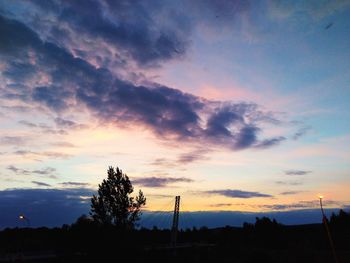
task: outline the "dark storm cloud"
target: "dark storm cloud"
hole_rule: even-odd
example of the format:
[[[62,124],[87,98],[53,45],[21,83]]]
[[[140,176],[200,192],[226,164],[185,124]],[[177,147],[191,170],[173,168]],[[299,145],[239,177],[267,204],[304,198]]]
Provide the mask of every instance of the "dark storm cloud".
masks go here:
[[[235,198],[242,198],[247,199],[245,198],[263,197],[263,198],[268,197],[273,197],[272,195],[260,193],[261,192],[254,192],[238,190],[225,189],[223,190],[215,190],[205,191],[204,193],[211,195],[221,195],[226,197]]]
[[[168,138],[183,142],[194,142],[224,146],[236,151],[249,148],[266,148],[274,146],[283,141],[285,137],[276,137],[264,139],[259,139],[260,123],[274,118],[273,113],[269,112],[265,113],[260,111],[258,106],[253,103],[246,103],[212,102],[181,91],[154,83],[148,84],[150,86],[136,85],[118,77],[108,69],[102,67],[98,68],[81,58],[75,56],[68,50],[53,43],[42,41],[36,32],[30,29],[20,22],[0,17],[0,35],[3,40],[0,44],[0,56],[6,61],[13,59],[22,59],[21,63],[34,64],[38,74],[43,74],[51,79],[52,84],[28,87],[23,90],[16,90],[16,96],[11,95],[14,99],[46,106],[52,113],[59,113],[67,110],[85,107],[102,122],[113,123],[117,125],[134,124],[143,125],[151,129],[161,138]],[[55,121],[58,127],[69,128],[80,126],[74,121],[57,117]],[[53,153],[44,153],[49,157],[54,157]],[[55,158],[67,158],[67,156],[60,156],[56,155]],[[23,80],[18,78],[19,83]],[[183,159],[190,160],[192,157]]]
[[[182,178],[170,177],[148,177],[144,178],[136,178],[132,180],[133,184],[140,185],[146,187],[151,187],[155,188],[162,187],[166,187],[170,184],[172,184],[182,182],[188,183],[193,182],[193,180],[188,178],[180,177]]]
[[[286,173],[284,174],[289,175],[305,175],[311,173],[312,173],[312,171],[300,170],[288,170],[284,172]]]
[[[54,226],[61,225],[64,223],[71,223],[77,219],[80,215],[89,211],[89,200],[84,197],[90,197],[94,194],[94,190],[83,188],[75,188],[73,189],[9,189],[0,191],[0,210],[2,211],[0,214],[0,227],[11,227],[19,226],[18,215],[24,213],[30,220],[32,226]]]

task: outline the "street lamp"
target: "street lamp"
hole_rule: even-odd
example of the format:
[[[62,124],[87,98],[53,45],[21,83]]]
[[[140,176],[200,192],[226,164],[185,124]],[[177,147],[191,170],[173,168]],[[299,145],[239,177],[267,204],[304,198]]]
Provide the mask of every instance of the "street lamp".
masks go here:
[[[321,195],[317,196],[319,197],[320,206],[322,214],[322,219],[323,223],[325,226],[327,234],[332,251],[334,259],[335,262],[337,263],[340,261],[338,261],[334,245],[331,234],[329,229],[328,222],[327,218],[324,212],[322,201],[323,200],[323,196]]]
[[[26,221],[28,227],[30,227],[30,221],[24,214],[20,214],[19,216],[19,220],[23,220]]]

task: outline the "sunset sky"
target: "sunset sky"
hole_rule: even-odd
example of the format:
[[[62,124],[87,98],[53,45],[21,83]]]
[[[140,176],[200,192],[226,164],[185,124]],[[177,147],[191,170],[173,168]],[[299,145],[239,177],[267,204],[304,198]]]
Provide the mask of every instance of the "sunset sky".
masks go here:
[[[89,212],[90,198],[106,175],[108,166],[118,166],[129,176],[136,190],[142,189],[147,198],[147,210],[163,210],[176,195],[181,195],[185,211],[223,211],[264,212],[318,208],[318,195],[323,194],[326,207],[343,208],[350,204],[350,1],[232,1],[188,0],[116,1],[109,0],[51,1],[32,1],[1,0],[0,5],[0,156],[0,227],[4,226],[21,212],[43,218],[43,224],[52,224],[45,215],[55,209],[64,223],[83,211]]]

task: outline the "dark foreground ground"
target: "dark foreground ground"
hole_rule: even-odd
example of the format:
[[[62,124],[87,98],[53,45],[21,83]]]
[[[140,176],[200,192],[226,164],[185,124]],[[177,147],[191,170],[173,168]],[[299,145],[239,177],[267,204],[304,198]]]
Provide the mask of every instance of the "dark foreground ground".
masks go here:
[[[171,231],[154,229],[150,230],[144,229],[129,231],[121,231],[113,227],[102,227],[83,220],[71,226],[51,229],[43,228],[32,229],[28,228],[16,229],[7,229],[0,232],[0,262],[153,262],[267,262],[271,263],[276,262],[335,262],[332,253],[324,226],[320,224],[292,226],[284,226],[265,218],[257,220],[256,224],[246,224],[241,228],[228,227],[213,229],[202,228],[198,229],[190,229],[178,232],[178,242],[176,250],[170,244]],[[330,227],[336,250],[336,254],[340,263],[350,262],[350,222],[331,223]]]

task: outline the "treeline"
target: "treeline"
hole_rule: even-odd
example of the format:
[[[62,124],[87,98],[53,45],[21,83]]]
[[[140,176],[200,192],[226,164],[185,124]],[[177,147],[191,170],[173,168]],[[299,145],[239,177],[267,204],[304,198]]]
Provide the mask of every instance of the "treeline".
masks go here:
[[[287,262],[282,258],[287,256],[293,260],[288,262],[323,262],[327,259],[331,260],[328,240],[323,224],[288,226],[280,224],[276,220],[263,217],[256,219],[255,224],[244,223],[242,228],[226,226],[222,228],[210,229],[205,227],[180,230],[178,234],[178,244],[184,249],[178,249],[177,256],[191,258],[195,261],[210,262],[207,260],[218,258],[224,260],[237,256],[237,262],[266,262],[279,262],[274,260],[279,258],[283,262]],[[98,224],[89,217],[82,216],[73,225],[64,225],[60,228],[24,228],[6,229],[0,232],[0,253],[4,255],[14,253],[24,253],[28,251],[35,254],[44,251],[50,251],[56,255],[69,258],[78,257],[86,261],[91,259],[98,260],[112,256],[124,256],[129,253],[133,260],[143,260],[149,257],[154,262],[173,258],[173,252],[170,245],[170,230],[154,229],[120,229],[115,226]],[[336,248],[341,257],[347,257],[345,251],[349,251],[350,237],[350,213],[340,210],[338,214],[334,214],[330,217],[329,224]]]

